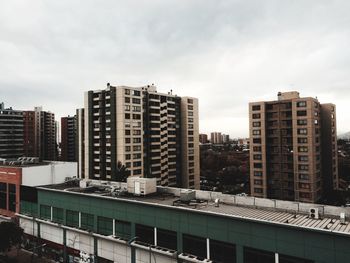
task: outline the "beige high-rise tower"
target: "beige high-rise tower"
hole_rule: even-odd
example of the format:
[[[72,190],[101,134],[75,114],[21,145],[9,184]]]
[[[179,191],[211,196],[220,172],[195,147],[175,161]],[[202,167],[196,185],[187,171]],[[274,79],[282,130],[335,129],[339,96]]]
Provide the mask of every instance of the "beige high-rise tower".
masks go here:
[[[252,196],[308,202],[317,202],[328,191],[338,188],[337,157],[336,122],[335,104],[320,104],[317,99],[309,97],[301,98],[298,92],[290,92],[278,93],[278,100],[265,102],[254,102],[249,104],[250,132],[250,183]]]
[[[169,92],[165,93],[158,93],[154,85],[133,88],[124,86],[115,87],[108,84],[106,89],[85,92],[85,106],[78,116],[78,139],[79,175],[86,178],[106,180],[118,180],[118,170],[120,165],[125,166],[130,176],[153,177],[157,178],[158,185],[199,189],[199,148],[198,99],[189,97],[180,97]]]

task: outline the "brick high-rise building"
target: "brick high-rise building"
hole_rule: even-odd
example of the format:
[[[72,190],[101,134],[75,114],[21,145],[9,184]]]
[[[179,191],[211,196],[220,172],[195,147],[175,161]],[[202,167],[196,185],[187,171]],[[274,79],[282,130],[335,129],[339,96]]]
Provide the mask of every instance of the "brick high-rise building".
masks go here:
[[[117,180],[117,175],[120,165],[125,165],[131,176],[156,177],[158,185],[175,186],[199,189],[199,144],[198,139],[199,135],[198,124],[198,100],[195,98],[175,96],[170,92],[166,94],[158,93],[155,86],[151,85],[137,88],[125,87],[114,87],[108,84],[106,90],[86,91],[85,98],[84,116],[82,120],[82,114],[78,115],[78,122],[79,150],[78,148],[80,177],[107,180]],[[81,165],[82,160],[84,164],[84,172]]]
[[[251,192],[252,196],[309,202],[316,202],[329,190],[338,188],[337,161],[336,122],[335,108],[334,104],[320,104],[316,98],[301,98],[297,92],[278,93],[278,100],[265,102],[254,102],[249,104],[250,126],[250,176]]]
[[[38,157],[43,160],[56,160],[57,156],[56,126],[55,121],[54,113],[43,111],[41,107],[35,107],[34,111],[24,111],[24,148],[25,156],[34,157]]]
[[[206,134],[199,134],[199,142],[202,144],[207,144],[208,142],[208,135]]]
[[[77,124],[77,120],[76,116],[69,116],[67,117],[62,117],[61,120],[61,160],[64,161],[68,161],[75,162],[77,158],[76,157],[76,136]]]
[[[211,135],[211,141],[209,141],[213,144],[222,144],[223,142],[223,138],[221,132],[212,132]]]
[[[10,158],[15,158],[23,156],[24,152],[23,145],[23,111],[14,110],[11,108],[5,108],[4,103],[0,103],[0,157],[5,159]]]

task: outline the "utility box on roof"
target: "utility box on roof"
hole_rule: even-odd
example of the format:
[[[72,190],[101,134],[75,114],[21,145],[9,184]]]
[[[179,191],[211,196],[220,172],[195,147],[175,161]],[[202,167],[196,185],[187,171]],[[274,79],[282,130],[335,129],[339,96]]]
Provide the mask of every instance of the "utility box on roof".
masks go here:
[[[131,193],[138,196],[142,196],[151,194],[157,192],[156,183],[157,183],[156,178],[149,178],[133,177],[129,177],[127,180],[127,185],[128,193]]]

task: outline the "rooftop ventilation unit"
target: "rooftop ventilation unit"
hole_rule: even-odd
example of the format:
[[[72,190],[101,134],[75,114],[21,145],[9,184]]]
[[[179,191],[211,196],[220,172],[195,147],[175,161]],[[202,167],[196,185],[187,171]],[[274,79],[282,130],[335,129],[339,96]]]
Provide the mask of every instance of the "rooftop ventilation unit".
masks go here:
[[[133,176],[127,178],[127,187],[128,193],[131,193],[137,196],[143,196],[157,192],[156,184],[157,184],[156,178],[149,178],[133,177]]]
[[[195,200],[196,198],[196,192],[194,190],[190,190],[186,189],[187,190],[181,190],[180,193],[180,201],[183,202],[190,202],[191,200]]]
[[[310,208],[309,211],[309,217],[313,219],[319,219],[319,209],[317,208]]]
[[[340,215],[340,220],[341,224],[345,224],[346,222],[346,216],[344,212],[341,212]]]

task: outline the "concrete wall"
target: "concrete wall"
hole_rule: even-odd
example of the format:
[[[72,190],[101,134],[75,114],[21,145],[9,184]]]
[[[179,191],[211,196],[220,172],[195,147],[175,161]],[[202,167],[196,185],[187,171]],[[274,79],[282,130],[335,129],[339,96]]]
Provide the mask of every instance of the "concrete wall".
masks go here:
[[[55,184],[64,182],[66,177],[77,177],[77,162],[51,162],[50,164],[46,165],[31,166],[22,168],[22,185],[31,186],[38,186],[42,185]]]

